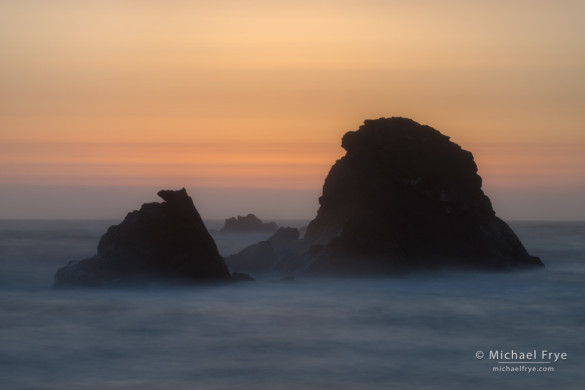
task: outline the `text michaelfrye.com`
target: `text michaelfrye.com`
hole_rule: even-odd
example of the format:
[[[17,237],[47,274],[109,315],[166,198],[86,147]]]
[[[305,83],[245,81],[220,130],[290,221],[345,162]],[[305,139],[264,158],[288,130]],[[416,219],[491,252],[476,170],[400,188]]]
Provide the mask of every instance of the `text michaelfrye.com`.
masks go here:
[[[529,373],[546,373],[555,372],[555,364],[568,360],[568,354],[565,352],[551,351],[544,349],[534,349],[527,351],[518,351],[513,349],[511,350],[489,350],[487,351],[479,350],[474,353],[477,360],[487,360],[497,365],[491,366],[491,372]]]

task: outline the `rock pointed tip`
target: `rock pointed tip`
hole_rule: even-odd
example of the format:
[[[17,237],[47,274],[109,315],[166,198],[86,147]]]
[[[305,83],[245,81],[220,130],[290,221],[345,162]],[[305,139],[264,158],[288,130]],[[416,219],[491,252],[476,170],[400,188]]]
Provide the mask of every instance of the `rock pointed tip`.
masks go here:
[[[182,189],[178,190],[160,190],[157,194],[159,197],[168,202],[181,198],[187,198],[189,197],[187,193],[185,188],[183,187]]]

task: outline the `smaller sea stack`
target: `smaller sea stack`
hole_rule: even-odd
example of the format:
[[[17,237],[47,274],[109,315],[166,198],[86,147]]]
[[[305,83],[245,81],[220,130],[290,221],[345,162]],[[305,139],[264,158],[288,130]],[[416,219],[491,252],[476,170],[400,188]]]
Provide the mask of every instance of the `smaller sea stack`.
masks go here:
[[[146,281],[175,282],[182,283],[231,281],[232,277],[218,251],[215,243],[204,224],[191,198],[184,188],[176,191],[164,190],[157,193],[165,202],[143,204],[139,211],[130,211],[122,223],[110,227],[100,240],[97,249],[97,255],[85,260],[71,262],[56,271],[54,287],[73,286],[95,286],[140,283]]]

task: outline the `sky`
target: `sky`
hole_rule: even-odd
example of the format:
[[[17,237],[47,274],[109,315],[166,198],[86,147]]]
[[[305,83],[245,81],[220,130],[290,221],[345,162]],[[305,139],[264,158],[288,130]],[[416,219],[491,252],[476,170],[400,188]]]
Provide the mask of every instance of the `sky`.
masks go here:
[[[585,220],[585,3],[581,0],[432,1],[372,0],[283,1],[91,0],[0,0],[0,218],[120,218],[145,202],[157,201],[157,190],[187,187],[204,219],[221,219],[252,212],[264,219],[309,219],[315,216],[323,182],[332,164],[345,153],[340,146],[343,133],[357,129],[365,119],[402,116],[434,127],[474,154],[487,193],[500,217],[510,220]]]

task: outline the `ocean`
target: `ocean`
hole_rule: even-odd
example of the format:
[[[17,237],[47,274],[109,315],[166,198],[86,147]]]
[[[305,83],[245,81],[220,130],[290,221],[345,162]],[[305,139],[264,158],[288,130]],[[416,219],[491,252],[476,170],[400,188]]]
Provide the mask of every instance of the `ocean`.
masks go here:
[[[372,278],[302,278],[281,282],[277,276],[260,277],[256,282],[222,286],[164,287],[154,285],[139,289],[85,289],[55,290],[50,287],[55,270],[69,262],[94,255],[98,241],[109,225],[120,221],[0,221],[0,389],[251,389],[255,390],[306,389],[364,390],[373,389],[582,389],[585,379],[585,222],[518,222],[510,223],[531,254],[541,257],[546,268],[512,273],[441,273]],[[267,236],[258,235],[215,235],[221,254],[226,255]]]

